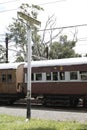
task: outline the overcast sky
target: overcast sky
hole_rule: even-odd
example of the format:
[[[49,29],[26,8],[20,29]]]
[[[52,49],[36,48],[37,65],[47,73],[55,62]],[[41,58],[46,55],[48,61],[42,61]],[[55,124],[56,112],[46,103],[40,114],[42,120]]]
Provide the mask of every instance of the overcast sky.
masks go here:
[[[87,9],[87,0],[43,0],[45,1],[39,0],[0,0],[0,34],[5,34],[6,32],[6,28],[12,20],[12,17],[16,17],[17,15],[18,7],[23,3],[34,4],[39,5],[44,8],[44,11],[40,13],[40,14],[38,19],[40,20],[42,24],[42,28],[43,28],[46,21],[49,15],[50,17],[53,13],[54,14],[56,19],[57,19],[56,23],[56,27],[70,26],[75,25],[87,24],[87,15],[86,17]],[[77,44],[75,49],[77,53],[78,52],[83,54],[87,52],[87,34],[87,26],[83,27],[80,27],[76,28],[77,31],[78,31],[77,38],[80,39]],[[75,31],[75,29],[75,28],[73,29],[64,30],[65,34],[67,31],[67,35]],[[10,10],[12,11],[7,11]]]

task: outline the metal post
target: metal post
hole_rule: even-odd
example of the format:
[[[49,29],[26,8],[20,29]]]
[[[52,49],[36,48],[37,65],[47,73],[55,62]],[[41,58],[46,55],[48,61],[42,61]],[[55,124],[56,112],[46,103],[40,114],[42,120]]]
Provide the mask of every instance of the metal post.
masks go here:
[[[27,122],[29,118],[30,120],[31,116],[31,49],[32,51],[31,46],[31,28],[34,24],[37,25],[41,25],[41,22],[33,18],[28,15],[25,14],[21,12],[17,12],[19,16],[25,20],[26,22],[27,20],[27,33],[28,43],[27,41],[28,45],[28,51],[27,55],[28,53],[27,57],[28,61],[27,73],[28,77],[27,86],[27,120],[26,120]]]
[[[5,44],[6,42],[6,63],[8,63],[8,37],[6,33]]]
[[[27,42],[28,49],[27,58],[28,61],[27,62],[27,73],[28,77],[27,84],[27,119],[30,119],[31,117],[31,29],[27,24],[27,39],[28,37]]]

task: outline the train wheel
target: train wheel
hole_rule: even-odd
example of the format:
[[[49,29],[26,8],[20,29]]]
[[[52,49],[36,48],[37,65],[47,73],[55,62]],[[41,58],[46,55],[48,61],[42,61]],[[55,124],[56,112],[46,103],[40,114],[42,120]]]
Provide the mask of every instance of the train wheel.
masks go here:
[[[79,102],[79,99],[76,97],[71,97],[70,100],[70,107],[77,107]]]
[[[14,105],[12,104],[16,101],[14,100],[10,100],[12,99],[8,100],[8,105]]]
[[[84,98],[83,101],[83,107],[87,107],[87,99]]]

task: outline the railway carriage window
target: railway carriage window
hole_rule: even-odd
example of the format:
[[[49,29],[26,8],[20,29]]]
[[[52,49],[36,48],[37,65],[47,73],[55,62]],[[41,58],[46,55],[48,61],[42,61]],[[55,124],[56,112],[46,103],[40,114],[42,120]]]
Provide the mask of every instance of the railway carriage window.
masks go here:
[[[36,73],[36,80],[42,80],[42,73]]]
[[[51,73],[46,73],[46,80],[51,80]]]
[[[25,82],[26,83],[27,83],[28,77],[27,78],[27,73],[25,73],[25,80],[24,78]]]
[[[7,80],[8,82],[12,82],[12,75],[10,74],[7,75]]]
[[[6,74],[2,74],[2,82],[6,82]]]
[[[34,81],[34,73],[32,73],[31,76],[31,80]]]
[[[60,80],[65,80],[65,72],[60,72]]]
[[[77,80],[78,79],[77,72],[76,71],[72,71],[71,73],[70,71],[70,80]]]
[[[85,71],[80,71],[81,80],[87,80],[87,72]]]
[[[53,80],[58,80],[58,72],[53,72]]]

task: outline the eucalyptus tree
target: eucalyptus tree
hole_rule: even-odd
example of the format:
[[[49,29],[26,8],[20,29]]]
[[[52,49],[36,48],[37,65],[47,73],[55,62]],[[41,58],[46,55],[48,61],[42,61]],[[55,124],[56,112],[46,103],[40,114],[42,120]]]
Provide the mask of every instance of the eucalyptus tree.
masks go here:
[[[45,58],[52,59],[58,58],[75,57],[80,55],[74,53],[73,47],[74,47],[76,42],[77,42],[75,35],[74,36],[72,41],[68,41],[66,35],[59,35],[62,33],[63,29],[60,28],[58,31],[55,27],[56,23],[56,17],[55,19],[53,14],[52,16],[48,17],[47,22],[46,20],[45,26],[42,32],[42,35],[39,35],[37,26],[33,25],[32,30],[32,41],[33,45],[32,46],[32,50],[33,60],[36,60],[41,57],[41,58]],[[20,20],[19,18],[13,18],[13,23],[9,24],[8,28],[9,34],[9,39],[12,39],[14,42],[14,44],[18,51],[16,53],[16,61],[22,61],[26,60],[27,56],[26,54],[27,50],[27,43],[26,28],[26,24],[25,24],[23,19]],[[22,4],[20,7],[20,11],[36,19],[38,18],[38,15],[39,11],[44,11],[42,10],[44,9],[37,5],[31,5],[31,6],[27,4]],[[59,42],[58,40],[55,40],[59,38]]]
[[[80,55],[75,53],[74,49],[73,49],[76,43],[77,42],[73,40],[69,41],[71,40],[67,40],[67,36],[65,35],[61,35],[59,39],[59,41],[56,41],[51,44],[49,54],[49,59],[56,59],[67,58],[76,57],[80,57]]]
[[[22,61],[26,60],[27,56],[26,53],[27,55],[26,51],[27,53],[27,35],[26,37],[27,32],[26,25],[23,19],[19,19],[17,16],[17,18],[13,18],[13,22],[10,24],[9,24],[8,28],[9,34],[8,36],[9,40],[13,40],[14,45],[16,48],[17,49],[16,54],[16,61]],[[31,6],[28,4],[22,4],[20,7],[20,11],[36,19],[37,19],[38,15],[38,12],[42,10],[44,9],[37,5],[31,5]],[[32,34],[33,48],[34,52],[37,52],[34,54],[38,55],[38,53],[37,49],[40,42],[40,37],[37,32],[38,32],[38,28],[34,25],[33,24],[32,30]]]
[[[6,50],[1,44],[0,46],[0,63],[2,63],[6,62]]]

